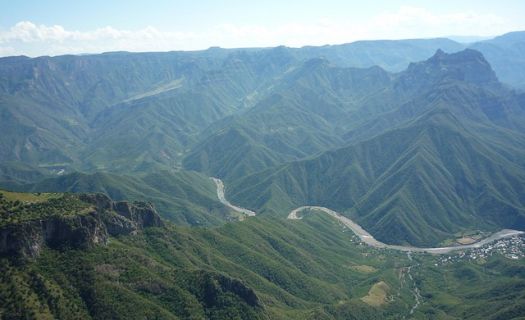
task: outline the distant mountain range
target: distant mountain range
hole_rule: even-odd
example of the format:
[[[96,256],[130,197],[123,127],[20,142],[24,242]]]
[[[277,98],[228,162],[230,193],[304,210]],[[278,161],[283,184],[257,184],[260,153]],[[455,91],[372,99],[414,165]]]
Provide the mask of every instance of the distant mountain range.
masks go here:
[[[525,32],[516,32],[465,45],[448,39],[381,41],[361,41],[343,45],[299,48],[220,49],[192,52],[140,53],[117,52],[95,55],[28,58],[24,57],[0,57],[0,185],[17,190],[46,191],[105,192],[117,200],[144,198],[154,202],[162,215],[178,223],[190,225],[218,224],[232,218],[215,198],[213,182],[205,176],[223,177],[231,201],[281,219],[293,207],[306,204],[321,205],[343,211],[384,242],[432,245],[449,238],[458,231],[475,229],[492,230],[503,227],[525,229],[525,93]]]

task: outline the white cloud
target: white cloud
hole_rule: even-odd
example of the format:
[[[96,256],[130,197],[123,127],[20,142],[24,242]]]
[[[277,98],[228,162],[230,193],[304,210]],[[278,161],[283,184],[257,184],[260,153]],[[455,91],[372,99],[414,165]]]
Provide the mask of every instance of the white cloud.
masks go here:
[[[366,21],[347,21],[324,19],[310,23],[292,22],[277,26],[222,24],[201,32],[183,32],[160,30],[150,26],[137,30],[123,30],[108,26],[89,31],[66,30],[63,26],[58,25],[48,26],[35,24],[29,21],[22,21],[6,30],[0,30],[0,55],[24,54],[29,56],[86,53],[123,50],[132,51],[158,51],[203,49],[210,46],[237,47],[271,46],[282,45],[292,46],[334,44],[364,39],[390,39],[432,37],[452,35],[495,35],[518,29],[525,29],[525,23],[512,23],[501,17],[491,14],[481,14],[474,12],[462,12],[435,14],[423,8],[404,6],[393,12],[384,12]]]
[[[28,21],[21,21],[6,31],[0,31],[0,46],[7,46],[15,49],[16,54],[24,54],[32,56],[39,55],[53,55],[71,53],[86,53],[121,50],[136,51],[144,51],[188,49],[185,45],[185,41],[190,41],[196,36],[191,33],[175,32],[162,32],[150,26],[143,29],[131,31],[117,29],[109,26],[85,32],[75,31],[70,31],[59,25],[50,26],[38,25]]]
[[[506,32],[520,26],[511,26],[504,18],[493,14],[482,14],[474,12],[463,12],[440,14],[435,14],[423,8],[407,6],[403,6],[397,12],[391,13],[383,13],[374,18],[370,26],[388,37],[400,38],[401,37],[418,37],[422,34],[427,37],[431,37],[451,35],[478,35],[482,36],[493,35]]]
[[[12,47],[4,47],[0,46],[0,56],[9,56],[16,55],[17,53],[17,51]]]

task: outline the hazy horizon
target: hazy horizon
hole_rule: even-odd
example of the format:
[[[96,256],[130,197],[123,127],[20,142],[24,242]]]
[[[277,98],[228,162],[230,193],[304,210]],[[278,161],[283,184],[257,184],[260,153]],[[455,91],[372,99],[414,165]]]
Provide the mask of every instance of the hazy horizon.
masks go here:
[[[0,58],[19,56],[25,56],[30,58],[45,57],[55,57],[67,55],[83,56],[92,55],[125,52],[133,53],[172,52],[194,52],[210,50],[217,48],[226,50],[259,49],[282,47],[292,48],[317,47],[342,45],[365,41],[392,41],[415,40],[427,40],[443,38],[444,39],[448,39],[459,43],[468,45],[468,44],[480,41],[490,40],[508,33],[519,32],[524,32],[525,30],[517,30],[515,31],[510,31],[506,33],[492,36],[468,36],[454,35],[437,37],[417,38],[384,39],[363,39],[340,43],[320,45],[313,45],[307,44],[300,46],[274,45],[272,46],[258,46],[250,47],[246,46],[236,47],[230,47],[212,46],[205,48],[196,49],[164,50],[137,51],[127,50],[117,50],[94,52],[63,53],[55,54],[31,55],[22,54],[16,55],[0,55]]]
[[[506,6],[466,1],[459,3],[451,1],[442,1],[438,3],[408,3],[404,1],[381,1],[368,4],[335,0],[319,3],[293,1],[283,4],[276,1],[261,3],[249,3],[233,0],[219,4],[212,1],[203,1],[197,4],[184,3],[178,4],[163,0],[152,3],[127,3],[123,1],[102,2],[98,0],[80,4],[63,1],[52,1],[44,3],[29,1],[2,4],[3,9],[0,13],[0,56],[24,55],[33,57],[42,55],[89,54],[116,51],[128,51],[132,52],[204,50],[211,47],[234,48],[273,47],[281,45],[295,47],[343,44],[363,40],[390,40],[446,37],[460,39],[488,38],[514,31],[525,30],[525,23],[521,18],[525,12],[525,3],[518,1],[506,1]]]

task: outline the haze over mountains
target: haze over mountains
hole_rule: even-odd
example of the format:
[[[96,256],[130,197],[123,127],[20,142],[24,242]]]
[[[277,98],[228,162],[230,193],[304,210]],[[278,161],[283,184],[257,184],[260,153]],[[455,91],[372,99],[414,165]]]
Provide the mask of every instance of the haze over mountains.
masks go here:
[[[162,215],[180,223],[192,225],[219,223],[230,218],[214,196],[213,182],[205,176],[216,176],[224,179],[230,199],[262,214],[284,218],[291,207],[307,204],[322,205],[346,212],[383,242],[434,245],[461,230],[472,229],[525,228],[525,197],[523,190],[525,175],[525,94],[525,33],[517,32],[467,45],[445,39],[382,41],[363,41],[337,46],[293,48],[231,49],[212,48],[194,52],[138,53],[115,52],[96,55],[28,58],[12,57],[0,58],[0,125],[4,129],[0,141],[0,172],[2,185],[13,189],[37,191],[104,191],[116,199],[145,198],[154,202]]]
[[[389,41],[364,41],[334,46],[293,48],[209,49],[204,51],[148,53],[117,52],[77,56],[0,58],[0,282],[0,319],[327,319],[522,319],[525,315],[525,237],[525,204],[525,32],[515,32],[465,45],[445,38]],[[431,254],[412,247],[435,247]],[[373,245],[376,239],[390,245]]]

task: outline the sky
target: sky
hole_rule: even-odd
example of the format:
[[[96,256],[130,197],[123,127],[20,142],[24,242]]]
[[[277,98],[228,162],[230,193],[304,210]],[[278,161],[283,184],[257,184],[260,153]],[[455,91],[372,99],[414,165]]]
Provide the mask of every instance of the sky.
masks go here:
[[[190,1],[174,0],[125,1],[115,0],[66,1],[60,0],[0,0],[0,56],[23,55],[32,56],[93,53],[112,51],[151,51],[198,50],[216,46],[227,48],[250,47],[263,47],[283,45],[294,47],[309,45],[339,44],[360,40],[426,38],[453,36],[495,36],[512,31],[525,30],[525,0],[476,1],[466,0],[417,1],[381,0],[325,0],[321,1],[273,0],[257,1],[243,0],[194,0]]]

